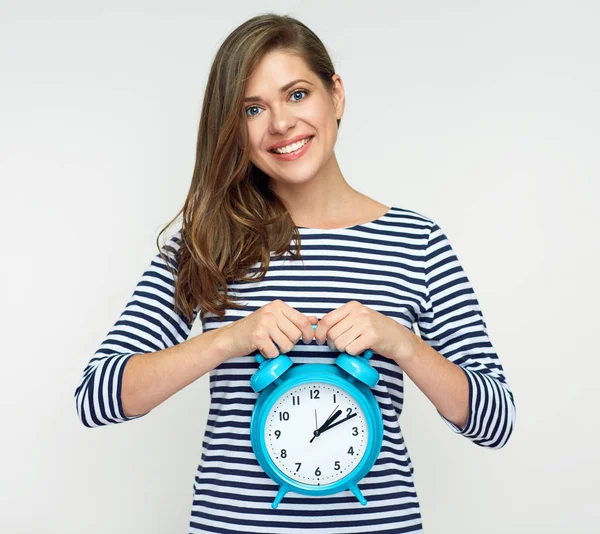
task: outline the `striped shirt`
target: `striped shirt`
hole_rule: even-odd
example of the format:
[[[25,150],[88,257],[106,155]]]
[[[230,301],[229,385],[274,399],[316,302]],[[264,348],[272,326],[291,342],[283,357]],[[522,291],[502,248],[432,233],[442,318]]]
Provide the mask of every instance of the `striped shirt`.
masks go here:
[[[289,254],[271,263],[263,281],[234,283],[228,288],[233,296],[242,297],[243,310],[227,309],[223,322],[210,312],[203,318],[203,331],[213,330],[245,316],[277,298],[304,314],[321,317],[353,299],[391,318],[413,331],[416,322],[420,336],[432,347],[463,370],[469,383],[469,418],[463,430],[437,412],[452,431],[483,447],[498,449],[506,445],[515,424],[515,403],[501,364],[488,335],[486,324],[471,284],[444,232],[434,221],[414,211],[392,206],[384,216],[367,223],[332,230],[300,227],[302,260],[291,260]],[[252,450],[249,433],[252,410],[258,395],[250,388],[250,379],[258,367],[253,354],[227,360],[209,373],[210,405],[200,461],[194,478],[189,533],[325,533],[330,534],[423,532],[423,523],[413,477],[414,470],[399,422],[404,400],[403,370],[393,361],[374,352],[371,363],[380,373],[380,380],[372,390],[380,406],[384,423],[383,447],[372,469],[358,484],[368,504],[363,507],[349,490],[328,496],[315,497],[289,492],[275,510],[271,506],[279,486],[262,471]],[[158,253],[140,279],[127,305],[84,370],[74,396],[79,419],[87,428],[119,423],[145,416],[126,417],[122,411],[121,389],[124,366],[134,354],[158,351],[187,340],[192,325],[173,311],[175,281]],[[309,344],[299,343],[288,353],[295,363],[332,363],[338,353],[314,340]],[[176,269],[174,252],[180,247],[180,229],[162,248]]]

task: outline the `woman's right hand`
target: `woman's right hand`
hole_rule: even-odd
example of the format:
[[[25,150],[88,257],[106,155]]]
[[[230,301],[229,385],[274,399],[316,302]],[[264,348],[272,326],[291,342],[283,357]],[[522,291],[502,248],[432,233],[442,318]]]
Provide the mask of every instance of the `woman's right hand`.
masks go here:
[[[318,323],[318,318],[314,316],[307,316],[296,310],[278,298],[248,315],[222,327],[217,330],[221,347],[225,352],[227,359],[239,356],[244,356],[258,351],[266,358],[274,358],[281,354],[289,352],[298,342],[301,337],[305,345],[310,343],[314,337],[314,330],[312,325]]]

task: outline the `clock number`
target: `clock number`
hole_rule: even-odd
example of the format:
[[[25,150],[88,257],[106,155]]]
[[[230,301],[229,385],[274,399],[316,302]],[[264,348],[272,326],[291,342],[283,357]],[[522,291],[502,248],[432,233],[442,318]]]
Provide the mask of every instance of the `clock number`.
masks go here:
[[[282,449],[281,452],[281,456],[282,458],[286,458],[287,457],[287,453],[286,449]]]
[[[281,431],[279,430],[275,430],[274,433],[276,437],[276,439],[280,439],[279,438],[281,434]]]
[[[352,414],[352,408],[347,408],[347,416],[353,415]]]
[[[358,429],[357,427],[353,427],[352,430],[353,430],[352,434],[353,436],[357,436],[358,434]]]
[[[279,412],[279,415],[280,421],[285,421],[289,420],[289,413],[287,412]]]
[[[297,465],[296,472],[298,472],[301,466],[301,463],[295,463],[296,467]]]
[[[336,395],[337,394],[333,393],[333,402],[335,405],[336,401]]]
[[[353,455],[354,455],[353,447],[350,447],[348,451],[348,454]]]
[[[340,468],[340,463],[339,461],[335,461],[335,465],[334,469],[337,470],[341,469]]]
[[[298,395],[299,396],[294,396],[292,397],[293,403],[293,405],[300,405],[300,396]]]
[[[319,398],[320,391],[317,389],[310,391],[310,398],[313,399],[319,399],[320,397]]]
[[[321,476],[321,472],[319,467],[317,467],[317,469],[315,471],[315,475],[317,476]]]

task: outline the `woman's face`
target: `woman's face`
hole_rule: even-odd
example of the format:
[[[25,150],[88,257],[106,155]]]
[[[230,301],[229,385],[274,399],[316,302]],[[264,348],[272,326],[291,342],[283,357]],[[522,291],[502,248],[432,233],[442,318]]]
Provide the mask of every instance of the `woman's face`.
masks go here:
[[[245,93],[244,116],[247,125],[251,162],[271,178],[274,190],[307,182],[325,171],[327,163],[332,155],[337,136],[337,119],[342,118],[344,106],[344,91],[339,75],[334,75],[335,84],[332,96],[328,93],[317,76],[309,69],[301,58],[295,55],[279,51],[267,54],[259,63],[247,83]],[[284,160],[269,151],[272,145],[298,137],[303,138],[313,136],[299,158]]]

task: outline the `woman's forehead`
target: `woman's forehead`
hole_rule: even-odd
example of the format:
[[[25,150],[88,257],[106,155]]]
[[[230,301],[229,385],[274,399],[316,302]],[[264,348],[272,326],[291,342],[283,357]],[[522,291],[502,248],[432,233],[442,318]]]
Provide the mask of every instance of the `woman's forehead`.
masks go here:
[[[277,90],[294,80],[300,78],[314,82],[314,76],[302,58],[297,55],[286,52],[279,51],[269,53],[259,61],[249,78],[246,86],[247,97],[259,92],[258,89],[273,89]]]

